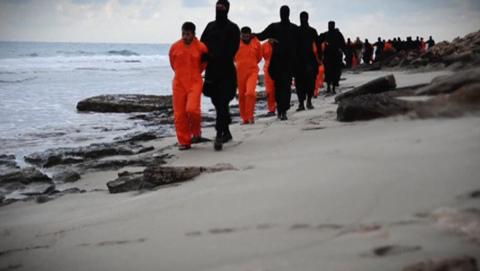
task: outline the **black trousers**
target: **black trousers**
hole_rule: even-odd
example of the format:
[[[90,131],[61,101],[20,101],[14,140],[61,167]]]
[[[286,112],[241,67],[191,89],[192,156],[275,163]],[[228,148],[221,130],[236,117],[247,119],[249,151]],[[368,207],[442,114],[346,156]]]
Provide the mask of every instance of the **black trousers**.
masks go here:
[[[231,99],[227,95],[223,95],[220,93],[213,96],[211,100],[216,110],[216,123],[215,127],[217,132],[217,136],[222,136],[230,132],[229,130],[229,126],[231,123],[230,104]]]
[[[275,96],[277,104],[277,109],[278,113],[286,113],[290,108],[291,97],[291,93],[292,75],[291,75],[287,73],[284,73],[279,76],[275,76],[274,83],[275,81]]]
[[[315,73],[306,71],[298,75],[295,79],[296,90],[299,102],[304,103],[306,99],[311,100],[314,94],[315,87],[317,74]]]

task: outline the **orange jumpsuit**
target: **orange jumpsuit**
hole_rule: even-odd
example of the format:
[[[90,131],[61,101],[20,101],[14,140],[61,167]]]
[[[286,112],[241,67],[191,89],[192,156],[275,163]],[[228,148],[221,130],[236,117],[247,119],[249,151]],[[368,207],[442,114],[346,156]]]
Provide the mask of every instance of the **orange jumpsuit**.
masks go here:
[[[269,68],[272,55],[272,51],[273,51],[271,42],[266,41],[262,46],[262,51],[263,57],[265,61],[264,68],[264,78],[266,90],[268,108],[269,112],[271,112],[275,113],[276,109],[275,88],[275,84],[269,73]]]
[[[394,51],[393,44],[389,42],[388,41],[385,45],[384,50],[384,52],[392,52]]]
[[[324,87],[324,82],[325,68],[323,64],[319,65],[319,71],[317,76],[315,89],[314,93],[314,97],[318,97],[319,95],[319,90]],[[314,44],[314,52],[318,57],[319,53],[316,44]],[[325,44],[323,42],[322,46],[322,50],[324,50],[324,48]]]
[[[235,58],[237,73],[238,86],[239,108],[241,117],[244,123],[254,121],[254,116],[256,101],[256,88],[258,81],[259,68],[258,65],[262,58],[262,48],[260,42],[254,37],[249,44],[246,44],[242,41],[240,41],[240,45]]]
[[[426,42],[422,41],[421,42],[420,47],[420,51],[421,53],[425,53],[427,50],[427,46]]]
[[[187,45],[181,40],[177,41],[171,48],[169,53],[170,63],[175,75],[173,82],[173,98],[174,118],[177,136],[180,145],[189,146],[191,143],[192,136],[201,136],[201,97],[203,84],[202,73],[207,66],[201,63],[202,56],[208,52],[207,47],[201,42],[196,37],[191,44]]]

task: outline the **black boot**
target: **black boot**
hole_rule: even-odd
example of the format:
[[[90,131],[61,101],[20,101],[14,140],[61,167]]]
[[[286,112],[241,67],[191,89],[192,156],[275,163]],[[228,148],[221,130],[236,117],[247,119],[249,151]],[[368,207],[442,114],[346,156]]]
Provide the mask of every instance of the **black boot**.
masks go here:
[[[234,139],[233,138],[233,137],[230,131],[229,132],[229,128],[223,135],[223,139],[222,141],[224,144],[229,142]]]
[[[312,104],[312,98],[308,98],[307,103],[307,108],[310,110],[314,109],[313,105]]]
[[[223,138],[222,133],[218,133],[217,131],[217,135],[214,141],[214,150],[217,151],[221,151],[223,148]]]
[[[299,106],[297,110],[296,111],[298,112],[305,111],[305,108],[304,103],[302,100],[300,103],[299,101]]]

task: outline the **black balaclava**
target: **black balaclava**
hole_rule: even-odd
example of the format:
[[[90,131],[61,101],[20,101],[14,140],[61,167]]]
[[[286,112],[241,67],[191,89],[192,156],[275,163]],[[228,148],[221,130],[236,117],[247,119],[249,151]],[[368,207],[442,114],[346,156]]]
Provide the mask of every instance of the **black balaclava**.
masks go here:
[[[309,19],[309,14],[307,12],[303,11],[300,15],[300,19],[301,27],[308,27],[309,25],[308,21]]]
[[[330,21],[328,24],[328,26],[329,32],[333,32],[335,29],[335,23],[334,21]]]
[[[226,8],[226,10],[224,10],[216,8],[216,22],[222,23],[226,23],[228,19],[228,14],[230,6],[230,4],[228,0],[218,0],[216,5],[220,4],[224,5]]]
[[[290,23],[289,17],[290,15],[290,8],[287,6],[282,6],[280,10],[281,23],[286,24]]]

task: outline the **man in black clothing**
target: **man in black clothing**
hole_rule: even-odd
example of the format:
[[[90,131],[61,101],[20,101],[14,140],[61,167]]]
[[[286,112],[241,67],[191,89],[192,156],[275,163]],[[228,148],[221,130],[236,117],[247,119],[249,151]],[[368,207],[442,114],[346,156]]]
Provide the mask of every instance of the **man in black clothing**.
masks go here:
[[[324,33],[319,36],[319,44],[326,43],[325,50],[323,56],[323,61],[325,68],[325,81],[327,84],[327,93],[331,93],[335,94],[335,89],[339,84],[341,76],[343,64],[342,60],[343,56],[342,52],[346,52],[346,46],[344,37],[340,31],[335,28],[335,22],[331,21],[328,26],[328,31]]]
[[[432,37],[433,36],[430,36],[428,42],[427,40],[428,48],[428,49],[432,48],[435,44],[435,42]]]
[[[364,51],[363,58],[364,64],[368,64],[367,65],[371,64],[373,56],[373,52],[374,50],[372,44],[370,44],[368,39],[366,39],[364,45]]]
[[[291,92],[291,85],[294,74],[298,66],[298,60],[297,56],[299,36],[299,28],[295,24],[291,23],[289,18],[290,14],[290,10],[288,6],[282,6],[280,12],[281,22],[270,24],[263,32],[256,34],[257,38],[262,41],[268,39],[273,39],[273,51],[269,69],[269,73],[275,84],[275,93],[277,105],[278,116],[281,121],[287,120],[287,112],[290,108]]]
[[[345,60],[347,70],[352,68],[354,51],[354,46],[350,38],[347,39],[345,54]],[[322,52],[319,52],[319,56],[321,53]]]
[[[317,57],[312,46],[318,41],[318,34],[316,30],[309,26],[308,20],[309,16],[307,12],[302,12],[300,15],[301,24],[299,28],[299,35],[300,35],[298,51],[298,66],[295,77],[296,89],[299,102],[299,106],[296,112],[305,110],[305,100],[307,100],[307,109],[313,109],[312,100],[319,68]],[[317,48],[321,48],[319,44],[317,44]]]
[[[228,0],[219,0],[216,5],[216,20],[209,23],[201,36],[201,41],[208,47],[208,65],[206,71],[203,92],[205,96],[210,97],[215,107],[217,116],[216,121],[216,129],[217,133],[214,143],[215,150],[222,150],[223,144],[233,139],[229,129],[231,121],[230,110],[229,105],[235,96],[237,85],[236,71],[234,63],[234,58],[239,47],[240,41],[240,31],[237,25],[228,19],[228,14],[230,5]]]
[[[382,55],[383,55],[383,51],[385,46],[385,42],[379,37],[377,42],[373,44],[375,47],[375,62],[377,62],[381,61]]]

